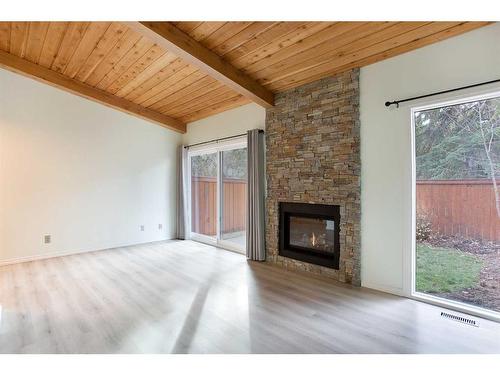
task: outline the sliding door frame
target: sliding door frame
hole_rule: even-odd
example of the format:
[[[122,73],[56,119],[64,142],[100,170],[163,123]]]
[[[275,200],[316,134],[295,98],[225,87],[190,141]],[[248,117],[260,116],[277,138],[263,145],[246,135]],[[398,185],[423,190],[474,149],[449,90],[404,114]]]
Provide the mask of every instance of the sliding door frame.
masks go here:
[[[416,149],[415,126],[415,113],[426,110],[433,109],[470,102],[500,97],[500,85],[495,88],[481,91],[468,91],[461,95],[457,95],[452,99],[429,102],[416,106],[410,108],[411,124],[411,221],[409,254],[406,258],[405,272],[405,294],[410,298],[453,310],[500,322],[500,313],[487,309],[456,301],[454,301],[420,292],[416,291],[416,211],[417,207],[416,196]]]
[[[223,203],[223,195],[222,182],[223,178],[221,169],[222,165],[222,157],[223,151],[228,151],[243,148],[247,148],[247,138],[246,135],[234,138],[231,139],[193,147],[188,150],[188,177],[188,203],[189,227],[190,239],[211,245],[219,247],[242,254],[246,253],[246,247],[241,247],[221,238]],[[192,221],[191,196],[192,198],[191,185],[192,178],[191,171],[191,157],[211,153],[217,153],[216,202],[216,234],[215,239],[209,236],[193,232],[192,229]]]

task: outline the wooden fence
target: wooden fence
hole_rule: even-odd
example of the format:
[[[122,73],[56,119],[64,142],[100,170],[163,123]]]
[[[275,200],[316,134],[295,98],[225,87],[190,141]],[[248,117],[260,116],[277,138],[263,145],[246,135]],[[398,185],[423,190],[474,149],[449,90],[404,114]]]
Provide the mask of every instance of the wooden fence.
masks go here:
[[[216,234],[217,208],[217,189],[216,178],[208,177],[192,177],[191,186],[192,228],[193,232],[212,236]],[[246,205],[247,183],[246,179],[224,179],[223,184],[223,192],[222,233],[230,233],[244,231],[246,227]]]
[[[418,180],[416,188],[416,194],[417,214],[425,214],[431,222],[433,231],[445,235],[459,235],[466,238],[496,241],[500,241],[500,219],[497,214],[495,204],[495,197],[492,180]]]

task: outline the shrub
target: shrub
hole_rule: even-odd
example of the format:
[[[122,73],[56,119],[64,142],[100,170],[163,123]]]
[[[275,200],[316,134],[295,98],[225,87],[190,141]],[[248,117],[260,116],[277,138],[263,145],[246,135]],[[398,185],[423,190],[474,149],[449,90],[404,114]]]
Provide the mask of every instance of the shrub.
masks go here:
[[[416,219],[416,240],[420,242],[425,241],[430,239],[432,235],[431,222],[427,216],[423,214],[417,214]]]

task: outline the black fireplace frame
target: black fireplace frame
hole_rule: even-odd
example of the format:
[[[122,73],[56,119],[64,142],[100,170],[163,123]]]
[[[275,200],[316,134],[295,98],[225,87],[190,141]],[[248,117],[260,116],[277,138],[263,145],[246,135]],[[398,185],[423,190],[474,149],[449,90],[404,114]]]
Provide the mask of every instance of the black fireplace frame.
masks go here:
[[[340,205],[334,205],[315,204],[291,202],[279,202],[279,255],[313,264],[335,269],[339,270],[340,250]],[[313,249],[290,245],[289,240],[290,227],[289,220],[289,216],[296,216],[308,218],[317,218],[334,220],[335,224],[334,241],[335,252],[329,253]]]

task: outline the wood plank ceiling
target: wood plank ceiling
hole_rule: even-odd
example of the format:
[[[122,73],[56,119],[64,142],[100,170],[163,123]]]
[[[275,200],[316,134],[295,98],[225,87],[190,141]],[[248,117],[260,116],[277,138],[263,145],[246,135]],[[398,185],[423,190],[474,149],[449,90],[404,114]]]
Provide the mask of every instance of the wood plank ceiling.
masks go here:
[[[126,104],[129,112],[147,118],[154,112],[153,121],[182,132],[186,129],[184,124],[251,102],[251,96],[243,96],[222,80],[218,79],[187,59],[181,58],[127,24],[116,22],[0,22],[0,66],[49,81],[58,77],[64,82],[56,85],[77,93],[82,86],[89,93],[85,96],[100,101],[98,97],[103,94],[102,103],[116,107]],[[486,25],[488,22],[173,22],[172,25],[237,69],[239,73],[273,93],[279,92],[356,67],[361,67]],[[75,85],[67,88],[69,80],[76,81]],[[32,73],[38,69],[34,64],[41,68],[40,73]],[[22,68],[19,59],[27,62]]]

